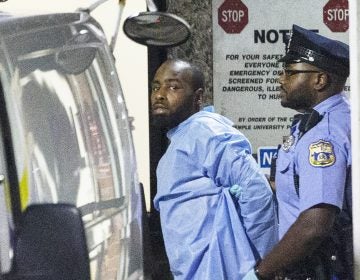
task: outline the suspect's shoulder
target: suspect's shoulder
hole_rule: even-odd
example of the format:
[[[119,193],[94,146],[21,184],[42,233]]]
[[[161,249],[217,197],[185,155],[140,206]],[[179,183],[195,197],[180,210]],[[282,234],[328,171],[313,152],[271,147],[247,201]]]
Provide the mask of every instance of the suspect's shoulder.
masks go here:
[[[196,118],[194,118],[193,123],[193,129],[194,133],[202,130],[208,134],[217,137],[224,136],[229,136],[239,138],[246,139],[245,135],[235,128],[233,126],[233,122],[224,116],[213,112],[201,111],[196,114]]]
[[[214,112],[205,111],[201,111],[196,114],[196,117],[193,122],[205,128],[207,128],[215,131],[219,129],[223,131],[224,129],[228,129],[232,128],[233,124],[233,122],[227,118],[219,114]]]

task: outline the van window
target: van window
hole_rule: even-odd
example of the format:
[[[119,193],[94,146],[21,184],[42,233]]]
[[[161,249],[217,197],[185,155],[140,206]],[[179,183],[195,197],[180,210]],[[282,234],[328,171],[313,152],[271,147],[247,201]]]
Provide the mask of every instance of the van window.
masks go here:
[[[20,84],[16,98],[17,106],[21,112],[20,119],[23,128],[26,141],[26,146],[30,168],[29,185],[37,186],[31,189],[29,201],[56,202],[69,202],[81,207],[84,213],[91,212],[97,208],[109,208],[106,206],[94,203],[104,201],[117,204],[125,202],[126,189],[120,165],[125,165],[125,154],[121,154],[128,136],[123,139],[118,134],[116,114],[108,96],[114,93],[109,91],[112,85],[106,85],[112,80],[105,77],[100,68],[101,56],[97,55],[86,70],[78,74],[68,73],[50,67],[36,68],[34,59],[20,61],[16,67],[13,84]],[[41,65],[51,64],[53,57],[41,57]],[[109,200],[118,198],[122,200],[109,202]]]

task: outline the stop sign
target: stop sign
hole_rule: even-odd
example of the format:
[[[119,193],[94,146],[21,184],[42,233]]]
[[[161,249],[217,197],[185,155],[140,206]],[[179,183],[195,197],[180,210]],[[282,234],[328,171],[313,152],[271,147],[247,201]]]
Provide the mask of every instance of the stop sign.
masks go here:
[[[225,0],[223,4],[218,8],[218,23],[223,29],[227,33],[240,33],[248,23],[248,11],[247,7],[243,4],[241,0]]]
[[[330,30],[334,32],[344,32],[348,30],[349,26],[349,17],[348,0],[330,0],[323,8],[323,20]]]

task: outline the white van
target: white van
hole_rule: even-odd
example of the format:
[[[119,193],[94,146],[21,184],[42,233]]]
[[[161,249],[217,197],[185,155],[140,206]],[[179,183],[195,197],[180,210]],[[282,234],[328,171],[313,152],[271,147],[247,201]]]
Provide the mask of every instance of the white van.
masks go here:
[[[112,57],[100,25],[86,13],[79,13],[44,15],[25,17],[0,16],[0,165],[0,251],[1,279],[142,279],[142,228],[141,224],[142,200],[136,169],[133,145],[127,111]]]
[[[73,13],[27,16],[12,16],[0,13],[0,279],[15,280],[77,280],[144,279],[143,264],[143,216],[145,212],[143,191],[138,179],[130,123],[111,51],[100,25],[85,10]],[[154,12],[140,14],[127,20],[124,30],[128,36],[139,43],[154,46],[170,46],[184,41],[189,35],[189,26],[174,16]],[[178,23],[183,26],[184,32],[173,32],[179,28]]]

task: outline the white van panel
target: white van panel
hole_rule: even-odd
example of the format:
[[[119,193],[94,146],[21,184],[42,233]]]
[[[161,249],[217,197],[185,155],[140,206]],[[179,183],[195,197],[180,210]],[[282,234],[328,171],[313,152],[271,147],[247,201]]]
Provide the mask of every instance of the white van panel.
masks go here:
[[[112,57],[108,49],[101,30],[95,21],[83,14],[66,14],[17,19],[9,19],[9,23],[2,22],[0,58],[0,65],[4,70],[1,77],[12,135],[14,154],[19,184],[21,208],[25,209],[29,204],[44,203],[70,203],[75,205],[81,210],[86,231],[88,247],[90,255],[92,279],[126,279],[142,273],[141,200],[131,133],[127,112]]]

